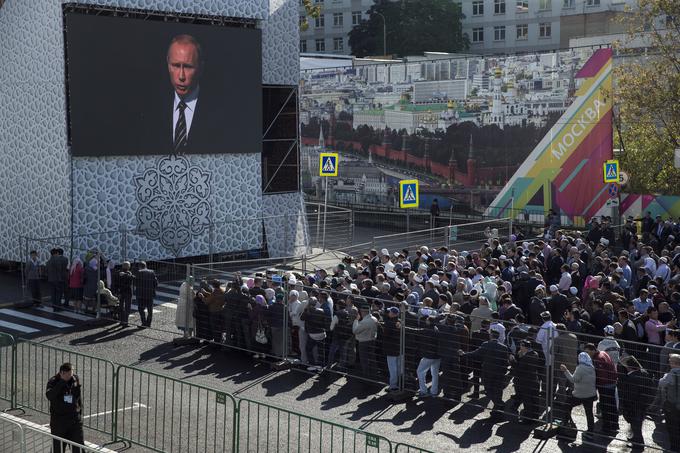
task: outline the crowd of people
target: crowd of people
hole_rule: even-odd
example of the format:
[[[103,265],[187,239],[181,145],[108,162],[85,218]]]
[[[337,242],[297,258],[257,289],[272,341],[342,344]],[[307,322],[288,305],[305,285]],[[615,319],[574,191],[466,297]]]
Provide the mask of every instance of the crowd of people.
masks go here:
[[[358,258],[347,256],[332,270],[321,269],[306,275],[272,270],[246,278],[238,275],[228,281],[202,281],[197,292],[185,286],[180,292],[193,301],[191,327],[182,318],[184,312],[178,309],[178,324],[213,344],[238,348],[260,358],[295,358],[310,371],[336,370],[387,384],[389,393],[411,388],[419,398],[443,397],[455,401],[479,399],[482,390],[493,405],[492,417],[518,414],[518,422],[532,424],[548,416],[560,421],[564,436],[575,435],[571,408],[582,405],[586,421],[583,439],[616,435],[621,427],[621,416],[630,426],[630,445],[640,449],[643,443],[642,426],[646,416],[666,426],[672,451],[680,451],[680,333],[676,322],[680,314],[680,223],[647,215],[641,219],[627,218],[625,225],[613,228],[609,218],[592,219],[584,232],[550,228],[542,239],[526,240],[517,232],[507,239],[490,237],[478,250],[468,251],[423,246],[413,250],[373,250]]]
[[[128,260],[117,265],[114,260],[106,259],[95,250],[84,254],[85,265],[80,256],[76,256],[70,261],[65,257],[63,248],[50,249],[50,257],[44,264],[39,260],[37,250],[30,251],[24,270],[32,304],[39,307],[43,304],[41,280],[47,280],[50,304],[55,313],[65,310],[94,315],[104,309],[118,320],[123,327],[128,325],[134,294],[142,326],[149,327],[152,321],[153,311],[153,302],[158,284],[157,278],[153,270],[149,269],[144,261],[134,262],[134,268]]]

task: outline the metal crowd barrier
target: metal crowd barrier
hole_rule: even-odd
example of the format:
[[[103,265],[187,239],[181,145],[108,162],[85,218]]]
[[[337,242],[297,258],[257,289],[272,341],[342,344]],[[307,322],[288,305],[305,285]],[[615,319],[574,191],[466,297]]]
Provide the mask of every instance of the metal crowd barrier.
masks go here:
[[[16,453],[49,453],[54,452],[53,448],[55,444],[59,445],[65,452],[67,448],[72,452],[76,448],[80,449],[81,453],[109,453],[113,451],[101,446],[93,447],[73,442],[51,434],[47,428],[40,429],[27,423],[20,422],[15,419],[10,420],[3,416],[0,416],[0,451]]]
[[[12,408],[26,408],[45,414],[49,414],[49,402],[45,396],[46,383],[52,377],[56,375],[61,364],[69,362],[74,366],[75,374],[79,376],[80,382],[84,389],[83,406],[87,412],[98,415],[84,419],[84,426],[107,434],[113,434],[114,392],[116,376],[113,363],[104,359],[48,345],[25,340],[18,340],[13,347],[15,360],[13,372],[15,376],[13,393]]]
[[[236,399],[231,395],[217,390],[150,372],[126,366],[119,366],[117,370],[116,391],[116,411],[114,440],[124,440],[160,452],[170,453],[179,452],[218,452],[231,451],[236,441],[234,435],[237,428]],[[177,425],[175,416],[188,422],[181,425]]]
[[[15,383],[16,373],[15,375],[16,367],[16,358],[15,339],[11,334],[0,333],[0,400],[5,400],[14,406],[14,390],[16,387]]]
[[[331,453],[335,451],[345,453],[388,453],[392,452],[392,443],[384,437],[317,418],[247,399],[239,399],[238,404],[239,421],[238,430],[238,443],[235,452],[245,452],[294,451],[298,453]]]
[[[398,443],[396,451],[392,443],[385,437],[249,399],[238,399],[228,393],[133,367],[120,365],[114,369],[111,362],[48,345],[19,341],[10,344],[4,348],[17,351],[8,355],[17,355],[19,360],[6,368],[11,368],[9,374],[18,374],[19,379],[10,382],[10,393],[19,396],[10,409],[29,409],[44,413],[49,409],[43,390],[48,376],[38,368],[58,367],[62,361],[72,361],[77,372],[84,377],[85,403],[95,415],[86,417],[84,426],[111,435],[112,441],[124,441],[161,453],[188,452],[258,452],[262,451],[333,452],[391,453],[395,451],[430,453],[426,450]],[[0,450],[16,452],[49,452],[54,439],[63,440],[47,432],[0,417]],[[66,444],[79,447],[85,453],[107,451],[103,448],[84,447],[65,440]],[[32,383],[27,369],[29,365],[33,373]],[[105,381],[100,386],[95,382],[99,377]],[[89,372],[93,378],[85,377]]]

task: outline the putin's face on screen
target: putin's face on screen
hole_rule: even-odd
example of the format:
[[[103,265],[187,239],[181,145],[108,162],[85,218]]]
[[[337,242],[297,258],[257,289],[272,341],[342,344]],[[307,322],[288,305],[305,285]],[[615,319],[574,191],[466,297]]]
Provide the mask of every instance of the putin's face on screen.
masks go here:
[[[167,57],[167,64],[171,83],[176,93],[180,98],[184,98],[195,89],[199,81],[201,68],[200,51],[200,45],[196,42],[194,38],[188,35],[181,35],[174,38],[169,47]]]

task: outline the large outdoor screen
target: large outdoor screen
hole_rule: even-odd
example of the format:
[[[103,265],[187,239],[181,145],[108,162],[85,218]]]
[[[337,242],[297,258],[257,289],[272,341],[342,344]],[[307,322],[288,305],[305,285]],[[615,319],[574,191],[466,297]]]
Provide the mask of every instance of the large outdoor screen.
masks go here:
[[[69,139],[73,156],[88,156],[162,154],[254,153],[262,150],[261,30],[242,26],[209,25],[126,17],[88,14],[66,10],[64,14],[66,37],[66,61],[69,121]]]

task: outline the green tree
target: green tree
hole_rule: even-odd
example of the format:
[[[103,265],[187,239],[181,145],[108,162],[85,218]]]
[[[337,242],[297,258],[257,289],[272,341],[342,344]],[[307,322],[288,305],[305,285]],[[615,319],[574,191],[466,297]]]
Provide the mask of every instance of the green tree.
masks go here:
[[[638,5],[624,20],[627,24],[627,42],[617,43],[623,60],[615,69],[614,75],[615,129],[615,146],[623,150],[621,161],[622,169],[630,174],[629,190],[634,192],[649,193],[678,194],[680,185],[680,170],[674,168],[673,156],[675,148],[680,148],[680,33],[680,3],[676,0],[638,0]],[[641,39],[648,41],[649,51],[644,54],[626,43]]]
[[[299,24],[301,31],[306,31],[309,27],[309,22],[308,17],[313,19],[318,18],[321,12],[321,5],[315,5],[312,0],[300,0],[305,9],[307,16],[300,16],[300,24]]]
[[[469,40],[463,35],[461,22],[462,14],[458,4],[450,0],[404,0],[397,2],[384,0],[368,9],[369,18],[354,27],[349,34],[349,43],[353,55],[360,57],[375,55],[382,55],[384,47],[388,55],[404,56],[421,54],[426,51],[453,52],[468,49]],[[386,28],[386,47],[383,38],[383,24]]]

